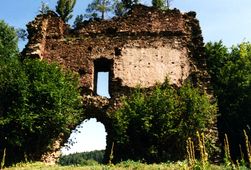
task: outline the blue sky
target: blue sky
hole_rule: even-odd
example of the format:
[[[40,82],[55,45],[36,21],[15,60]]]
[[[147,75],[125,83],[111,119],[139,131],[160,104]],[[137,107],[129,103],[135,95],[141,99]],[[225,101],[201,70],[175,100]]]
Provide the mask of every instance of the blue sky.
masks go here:
[[[195,11],[200,22],[201,27],[204,39],[204,42],[222,40],[224,44],[230,47],[244,41],[251,41],[251,0],[177,0],[172,0],[171,4],[171,8],[177,8],[184,12]],[[17,28],[24,28],[27,23],[33,20],[38,13],[41,4],[41,0],[5,0],[1,3],[0,10],[0,20],[4,20],[8,24]],[[83,124],[82,132],[79,136],[73,135],[78,143],[74,146],[71,152],[79,152],[86,150],[101,149],[105,147],[105,132],[102,124],[96,124],[94,119],[87,123]],[[78,14],[83,14],[87,5],[92,0],[78,0],[74,9],[74,17]],[[42,0],[49,5],[51,9],[55,9],[57,0]],[[151,0],[140,0],[145,4],[150,4]],[[96,137],[100,137],[98,138],[87,141],[86,139]],[[20,47],[24,46],[24,43],[20,43]]]
[[[223,40],[224,44],[228,46],[239,43],[243,41],[250,41],[251,37],[251,31],[248,30],[251,28],[251,11],[250,13],[251,1],[249,0],[184,0],[172,0],[171,5],[172,8],[177,8],[183,11],[190,11],[192,10],[197,12],[197,17],[200,21],[205,42],[212,41],[216,41]],[[24,28],[26,24],[30,21],[32,21],[37,14],[39,9],[41,5],[41,1],[37,0],[6,0],[1,3],[0,10],[0,19],[4,20],[9,24],[15,27]],[[74,9],[74,15],[80,14],[84,13],[87,5],[92,0],[78,0]],[[43,0],[54,10],[57,0]],[[146,4],[150,4],[151,0],[140,0]]]

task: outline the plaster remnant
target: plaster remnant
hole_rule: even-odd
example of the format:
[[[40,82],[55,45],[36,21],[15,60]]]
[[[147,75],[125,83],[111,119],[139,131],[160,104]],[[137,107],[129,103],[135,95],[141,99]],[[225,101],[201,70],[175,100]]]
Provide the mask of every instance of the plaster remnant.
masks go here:
[[[152,47],[146,48],[127,48],[123,49],[123,53],[119,59],[115,60],[114,65],[114,77],[122,80],[122,86],[134,87],[139,86],[143,88],[147,88],[156,85],[156,82],[160,83],[164,82],[167,77],[170,83],[181,87],[183,81],[189,76],[190,68],[190,62],[188,59],[188,54],[186,49],[179,50],[171,48],[167,46],[163,47],[153,48]]]

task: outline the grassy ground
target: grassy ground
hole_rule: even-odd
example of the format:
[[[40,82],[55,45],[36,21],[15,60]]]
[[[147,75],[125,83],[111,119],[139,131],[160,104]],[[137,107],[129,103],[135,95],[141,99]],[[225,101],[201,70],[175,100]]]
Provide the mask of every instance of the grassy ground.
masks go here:
[[[231,167],[220,166],[214,165],[209,165],[205,167],[204,168],[198,165],[193,168],[187,166],[186,162],[167,163],[163,164],[151,164],[149,165],[137,162],[133,162],[129,161],[127,162],[123,162],[119,164],[115,165],[100,165],[80,166],[67,166],[51,165],[47,165],[43,163],[39,162],[33,163],[25,163],[27,164],[21,163],[16,165],[12,167],[7,168],[4,170],[184,170],[199,169],[197,170],[203,169],[208,170],[206,169],[215,170],[227,170],[234,169]],[[245,167],[239,167],[235,169],[246,170],[248,169]]]

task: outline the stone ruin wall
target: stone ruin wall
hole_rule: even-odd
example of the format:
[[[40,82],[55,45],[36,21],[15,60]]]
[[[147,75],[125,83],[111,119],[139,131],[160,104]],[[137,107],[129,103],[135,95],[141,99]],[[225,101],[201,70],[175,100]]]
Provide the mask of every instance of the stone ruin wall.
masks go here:
[[[173,10],[163,11],[150,7],[138,5],[132,8],[125,16],[106,20],[86,21],[73,30],[66,24],[54,13],[50,12],[46,15],[38,15],[35,19],[27,25],[29,35],[28,37],[29,41],[23,52],[23,56],[44,59],[58,62],[64,67],[79,73],[81,80],[81,85],[86,117],[95,117],[104,124],[107,132],[107,140],[106,157],[108,158],[112,143],[112,125],[109,119],[109,114],[119,106],[118,98],[124,94],[128,94],[128,90],[135,88],[139,85],[143,88],[148,88],[154,86],[157,82],[162,84],[167,76],[170,83],[179,86],[188,78],[199,86],[204,86],[207,82],[207,74],[205,70],[205,62],[203,46],[203,40],[199,24],[194,12],[182,13],[178,10]],[[95,91],[96,75],[98,71],[109,71],[109,93],[112,99],[97,96]],[[58,151],[59,147],[54,149]],[[52,157],[48,156],[49,160]]]
[[[200,71],[204,66],[204,57],[202,51],[203,45],[203,41],[199,24],[193,12],[182,14],[178,10],[162,11],[153,8],[142,6],[136,6],[125,16],[103,21],[92,21],[84,23],[76,29],[71,29],[58,17],[54,13],[50,13],[46,16],[42,15],[37,16],[35,20],[28,25],[29,37],[29,42],[26,47],[24,53],[29,56],[58,62],[64,66],[79,73],[81,77],[81,83],[84,94],[95,94],[95,71],[94,62],[99,60],[102,64],[102,59],[107,59],[109,66],[99,66],[101,71],[105,70],[110,72],[109,83],[109,91],[111,96],[122,93],[123,89],[133,88],[139,85],[144,88],[154,86],[157,82],[162,83],[167,76],[170,83],[179,86],[186,80],[191,73]]]

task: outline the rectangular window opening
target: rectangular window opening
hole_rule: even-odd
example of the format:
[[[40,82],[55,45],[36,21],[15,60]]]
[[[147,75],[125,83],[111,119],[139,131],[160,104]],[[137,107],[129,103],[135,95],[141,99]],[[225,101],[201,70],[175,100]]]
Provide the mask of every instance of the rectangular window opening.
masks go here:
[[[96,93],[97,95],[105,97],[110,98],[109,89],[109,72],[107,71],[103,72],[97,72],[96,75]]]

